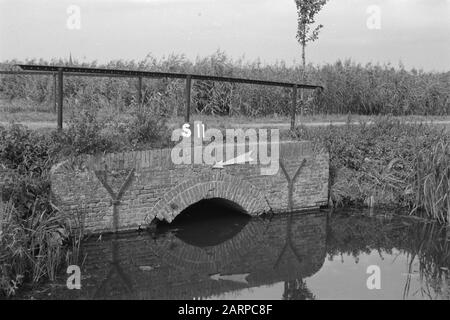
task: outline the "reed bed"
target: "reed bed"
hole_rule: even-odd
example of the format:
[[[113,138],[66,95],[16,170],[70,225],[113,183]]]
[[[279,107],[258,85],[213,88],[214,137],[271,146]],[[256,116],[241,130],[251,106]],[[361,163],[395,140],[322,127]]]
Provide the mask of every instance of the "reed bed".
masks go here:
[[[290,138],[313,141],[319,146],[323,146],[330,154],[330,168],[331,200],[335,206],[353,205],[368,206],[378,206],[394,208],[402,207],[410,209],[410,214],[437,221],[443,224],[449,223],[450,201],[450,135],[447,131],[432,126],[419,124],[408,124],[389,117],[378,117],[372,125],[363,124],[359,126],[349,125],[343,127],[311,128],[300,126],[295,131],[288,134]]]
[[[418,210],[425,213],[426,217],[438,220],[443,223],[450,221],[450,141],[440,141],[430,149],[432,150],[420,150],[414,165],[414,178],[412,184],[414,188],[416,196],[412,213]]]
[[[394,66],[390,64],[360,64],[347,60],[339,60],[334,63],[319,65],[311,65],[306,66],[307,82],[321,84],[327,89],[322,92],[306,92],[302,107],[303,114],[348,114],[373,115],[382,114],[405,115],[450,115],[450,72],[426,72],[416,69],[406,70],[403,65]],[[258,60],[232,59],[224,52],[218,51],[210,55],[192,61],[181,55],[171,55],[158,59],[150,55],[142,61],[115,60],[104,64],[73,62],[73,66],[189,73],[279,81],[301,82],[302,67],[298,64],[289,65],[282,61],[271,64],[264,64]],[[193,111],[201,114],[240,115],[245,116],[288,115],[290,110],[291,90],[287,89],[240,84],[229,84],[206,81],[195,81],[193,85],[192,98]],[[137,79],[72,77],[65,79],[65,103],[67,110],[89,105],[96,108],[112,108],[116,111],[123,111],[136,100]],[[23,105],[10,103],[3,106],[11,112],[44,110],[53,111],[53,78],[48,76],[15,76],[5,75],[0,77],[0,96],[10,101],[23,101]],[[179,80],[156,79],[146,79],[143,84],[143,98],[145,103],[151,104],[153,108],[172,116],[184,115],[184,82]],[[0,69],[11,70],[16,63],[27,63],[61,65],[69,65],[65,60],[35,60],[19,61],[13,60],[0,63]]]
[[[38,212],[37,208],[32,208],[33,212],[28,218],[21,218],[11,201],[3,206],[1,214],[2,220],[0,242],[2,246],[1,269],[1,280],[0,291],[7,295],[13,295],[23,281],[31,283],[38,283],[44,279],[54,281],[61,266],[64,261],[64,253],[66,249],[63,244],[68,240],[69,235],[65,227],[65,218],[56,211],[50,212]]]

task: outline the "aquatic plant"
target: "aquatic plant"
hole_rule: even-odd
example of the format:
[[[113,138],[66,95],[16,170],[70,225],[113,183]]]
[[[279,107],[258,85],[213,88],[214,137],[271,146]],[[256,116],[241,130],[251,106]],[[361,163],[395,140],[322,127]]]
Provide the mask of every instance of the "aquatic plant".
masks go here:
[[[21,218],[11,201],[5,205],[0,213],[2,217],[0,243],[2,247],[1,260],[1,279],[0,291],[7,295],[14,295],[23,281],[36,283],[44,278],[52,280],[56,280],[56,275],[63,260],[64,244],[68,237],[64,222],[65,218],[56,210],[49,212],[39,210],[37,206],[38,200],[32,208],[32,214],[27,217]]]
[[[418,212],[424,212],[426,217],[438,220],[443,223],[450,221],[450,142],[442,139],[429,150],[420,150],[414,164],[414,178],[412,183],[416,196],[412,213]]]
[[[409,283],[411,282],[412,266],[414,261],[419,261],[419,270],[421,283],[420,294],[434,300],[438,296],[445,296],[450,297],[449,283],[450,253],[450,244],[447,238],[447,232],[446,227],[433,223],[414,223],[408,228],[409,240],[407,243],[409,244],[409,269],[407,281],[405,282],[404,296],[408,296],[410,289]]]

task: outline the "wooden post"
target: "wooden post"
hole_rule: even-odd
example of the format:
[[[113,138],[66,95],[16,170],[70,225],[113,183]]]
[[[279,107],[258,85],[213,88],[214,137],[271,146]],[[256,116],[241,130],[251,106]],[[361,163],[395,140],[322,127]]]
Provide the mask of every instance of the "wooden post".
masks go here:
[[[58,71],[58,108],[57,121],[57,125],[58,131],[61,131],[63,127],[63,68],[59,68]]]
[[[293,88],[292,99],[291,116],[291,130],[294,130],[295,128],[296,107],[297,105],[297,85],[294,85]]]
[[[190,113],[191,95],[191,85],[192,79],[190,75],[188,75],[186,79],[185,97],[186,101],[186,106],[185,123],[189,123],[190,119]]]
[[[138,99],[137,99],[139,106],[142,102],[142,78],[140,75],[138,78],[138,89],[137,87],[138,93]]]
[[[53,109],[54,114],[58,113],[57,112],[57,103],[58,105],[57,98],[57,75],[55,72],[53,75],[53,100],[54,104]]]

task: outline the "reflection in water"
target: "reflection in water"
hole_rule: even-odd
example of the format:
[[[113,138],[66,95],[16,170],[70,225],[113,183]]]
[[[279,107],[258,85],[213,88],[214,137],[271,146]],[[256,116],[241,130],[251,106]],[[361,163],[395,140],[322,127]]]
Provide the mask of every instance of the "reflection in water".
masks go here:
[[[312,292],[308,289],[306,282],[301,279],[297,279],[293,281],[289,281],[285,282],[284,287],[283,299],[286,300],[312,300],[316,299]]]
[[[316,292],[323,298],[346,298],[355,297],[356,292],[360,299],[450,299],[449,283],[450,249],[450,243],[446,235],[446,228],[435,224],[421,222],[389,215],[379,215],[372,218],[361,216],[348,216],[338,215],[330,222],[327,234],[327,252],[328,258],[321,271],[309,279],[308,285],[317,287]],[[378,265],[381,270],[381,290],[364,290],[364,283],[367,279],[366,268],[371,265]],[[326,281],[330,281],[330,287],[336,287],[334,292],[320,284]]]
[[[111,252],[112,258],[110,264],[109,272],[102,282],[96,287],[94,292],[92,296],[93,299],[97,299],[107,295],[107,288],[108,282],[114,279],[119,280],[123,286],[123,290],[128,294],[133,293],[134,287],[133,289],[133,284],[129,277],[127,273],[123,270],[118,258],[118,244],[116,240],[111,240]]]
[[[242,214],[219,215],[218,223],[206,224],[201,220],[196,221],[194,216],[205,208],[209,214],[217,212],[203,202],[196,209],[196,214],[189,212],[184,216],[195,219],[187,221],[181,219],[172,225],[161,226],[157,234],[120,234],[108,239],[104,236],[102,241],[87,241],[84,246],[86,257],[83,272],[82,291],[76,292],[60,289],[52,292],[57,298],[140,299],[282,299],[288,300],[323,299],[450,299],[449,280],[450,250],[445,228],[391,215],[368,217],[359,212],[355,215],[342,212],[329,218],[325,213],[280,215],[262,219],[249,219]],[[381,290],[369,290],[366,285],[368,276],[367,267],[377,265],[381,270]]]

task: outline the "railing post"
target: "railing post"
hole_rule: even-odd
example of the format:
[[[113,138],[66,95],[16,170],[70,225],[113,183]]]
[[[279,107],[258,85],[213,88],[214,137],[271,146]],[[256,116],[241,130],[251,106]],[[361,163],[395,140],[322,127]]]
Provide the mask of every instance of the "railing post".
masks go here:
[[[293,87],[292,98],[291,115],[291,130],[294,130],[295,128],[296,107],[297,105],[297,85],[294,85]]]
[[[137,100],[139,105],[142,103],[142,76],[139,76],[138,79],[138,89],[137,87],[138,92],[138,96]]]
[[[58,113],[57,112],[57,103],[58,105],[57,98],[57,74],[55,73],[53,73],[53,100],[54,104],[53,109],[54,114]]]
[[[186,106],[185,123],[189,123],[190,119],[190,113],[191,95],[191,84],[192,80],[191,75],[187,75],[186,81],[185,96],[186,102]]]
[[[301,98],[299,99],[301,99],[300,104],[300,116],[301,120],[303,118],[304,108],[304,96],[305,92],[303,88],[300,91]]]
[[[58,131],[61,131],[63,127],[63,68],[58,68],[58,108],[57,121],[57,125]]]

